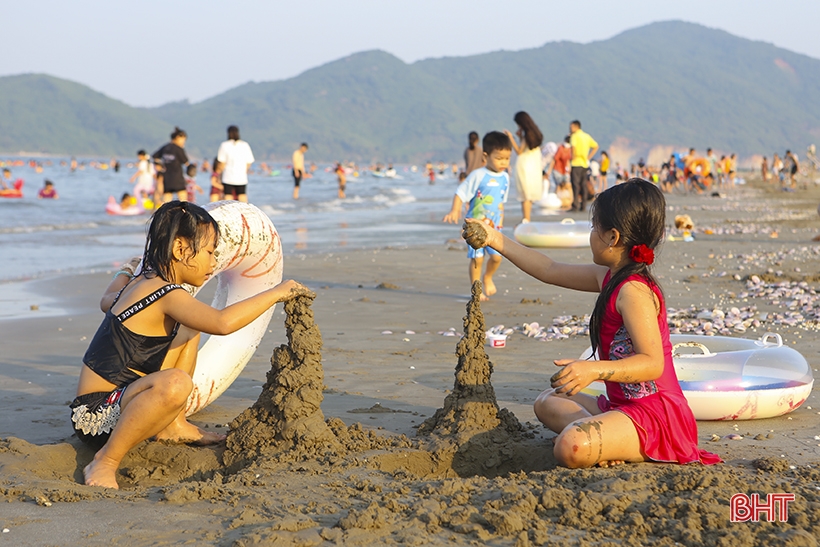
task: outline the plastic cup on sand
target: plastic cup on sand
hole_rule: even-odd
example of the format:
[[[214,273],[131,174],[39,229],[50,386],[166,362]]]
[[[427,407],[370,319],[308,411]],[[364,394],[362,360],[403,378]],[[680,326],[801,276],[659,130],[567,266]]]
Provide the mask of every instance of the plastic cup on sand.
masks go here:
[[[491,347],[496,348],[502,348],[506,346],[507,335],[503,334],[488,334],[487,338]]]

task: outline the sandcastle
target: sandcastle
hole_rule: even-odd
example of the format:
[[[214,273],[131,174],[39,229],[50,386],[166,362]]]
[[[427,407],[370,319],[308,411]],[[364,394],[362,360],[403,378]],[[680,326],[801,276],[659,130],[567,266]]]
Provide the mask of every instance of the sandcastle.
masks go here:
[[[325,421],[321,408],[323,397],[322,338],[318,327],[315,323],[311,306],[314,296],[299,296],[283,303],[287,316],[285,324],[288,341],[274,350],[271,361],[272,366],[267,376],[267,381],[254,405],[241,413],[231,424],[223,460],[226,465],[231,465],[252,459],[258,456],[299,446],[308,449],[316,447],[326,448],[336,442],[336,438]]]
[[[446,476],[495,475],[522,468],[522,460],[538,459],[532,448],[519,444],[529,436],[511,411],[499,408],[491,381],[492,365],[484,348],[485,322],[480,307],[481,284],[477,282],[473,286],[464,321],[464,337],[458,342],[454,389],[445,398],[443,407],[418,427],[418,441],[412,442],[404,436],[381,436],[356,424],[349,427],[336,417],[326,421],[321,410],[323,379],[321,334],[313,319],[312,296],[301,296],[285,303],[287,343],[275,349],[271,361],[272,366],[258,400],[232,422],[223,459],[224,465],[236,468],[262,457],[292,451],[303,455],[342,454],[390,447],[406,449],[399,454],[387,453],[372,459],[373,465],[385,470],[394,470],[400,467],[419,475]]]
[[[450,466],[459,476],[495,474],[517,467],[514,462],[521,460],[514,444],[524,439],[524,429],[516,417],[508,410],[499,408],[491,379],[493,367],[485,350],[485,321],[480,307],[481,283],[477,280],[472,287],[472,297],[468,303],[463,321],[464,336],[457,345],[456,352],[458,359],[453,390],[445,398],[443,407],[439,409],[419,427],[418,434],[427,437],[431,443],[431,450],[441,466]]]

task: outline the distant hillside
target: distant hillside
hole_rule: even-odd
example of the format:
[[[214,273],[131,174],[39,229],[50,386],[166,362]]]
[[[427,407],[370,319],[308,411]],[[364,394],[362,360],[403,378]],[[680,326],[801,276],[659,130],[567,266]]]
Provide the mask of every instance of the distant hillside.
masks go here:
[[[136,151],[167,136],[172,128],[168,123],[77,83],[41,74],[28,74],[0,78],[0,152],[13,153],[20,151],[69,154],[134,155]]]
[[[560,41],[529,50],[420,61],[409,65],[380,50],[358,53],[282,81],[246,84],[197,104],[175,103],[152,109],[133,109],[75,84],[49,79],[73,87],[73,100],[31,92],[20,83],[13,91],[0,77],[0,150],[67,151],[68,144],[88,152],[101,152],[105,145],[118,147],[128,137],[127,153],[132,153],[134,139],[145,138],[140,146],[151,147],[161,144],[174,124],[189,132],[189,151],[206,156],[214,154],[228,124],[237,124],[259,158],[287,159],[299,141],[311,143],[310,159],[339,159],[411,161],[460,158],[469,130],[514,129],[512,117],[517,110],[528,110],[550,141],[562,138],[571,119],[578,118],[602,146],[616,150],[621,158],[647,154],[653,146],[712,148],[747,155],[790,148],[801,150],[820,137],[820,60],[697,25],[679,22],[664,22],[637,28],[607,40],[584,45]],[[54,128],[46,132],[33,118],[42,114],[32,105],[11,124],[4,113],[13,100],[36,106],[46,102]],[[96,107],[94,124],[75,109]]]

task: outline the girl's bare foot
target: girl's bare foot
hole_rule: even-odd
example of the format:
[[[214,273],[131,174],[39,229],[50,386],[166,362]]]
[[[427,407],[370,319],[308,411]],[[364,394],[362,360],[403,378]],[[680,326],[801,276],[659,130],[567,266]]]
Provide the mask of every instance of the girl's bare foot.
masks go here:
[[[611,460],[609,461],[602,461],[598,462],[597,466],[603,468],[609,468],[625,464],[625,461],[621,460]]]
[[[116,473],[119,463],[103,456],[100,456],[98,452],[92,461],[84,469],[84,474],[85,484],[91,486],[100,486],[109,488],[118,489],[118,484],[116,481]]]
[[[489,301],[489,297],[482,292],[480,296],[480,302],[482,302]]]
[[[492,296],[497,293],[497,289],[493,281],[492,277],[484,276],[483,281],[484,292],[488,297]]]
[[[185,420],[176,420],[155,436],[156,441],[160,441],[184,444],[191,444],[199,446],[218,444],[226,439],[226,435],[214,432],[206,431]]]

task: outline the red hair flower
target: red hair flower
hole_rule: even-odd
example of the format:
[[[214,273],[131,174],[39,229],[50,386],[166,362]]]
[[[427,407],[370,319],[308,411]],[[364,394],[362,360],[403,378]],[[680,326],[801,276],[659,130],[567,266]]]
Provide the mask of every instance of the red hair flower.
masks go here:
[[[654,261],[654,251],[650,248],[643,244],[639,244],[632,247],[629,254],[630,258],[634,261],[638,263],[644,263],[650,266]]]

